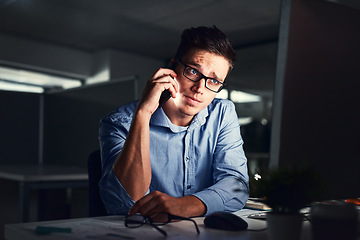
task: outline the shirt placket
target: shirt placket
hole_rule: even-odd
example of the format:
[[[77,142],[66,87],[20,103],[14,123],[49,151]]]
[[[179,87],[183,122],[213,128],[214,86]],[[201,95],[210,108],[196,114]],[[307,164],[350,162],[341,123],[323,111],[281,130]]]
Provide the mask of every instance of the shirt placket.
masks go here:
[[[184,195],[188,195],[193,193],[195,192],[194,177],[194,160],[192,156],[194,156],[192,153],[192,143],[191,139],[192,133],[194,131],[187,131],[186,135],[185,136],[185,142],[184,161],[184,169],[185,173],[184,186]]]

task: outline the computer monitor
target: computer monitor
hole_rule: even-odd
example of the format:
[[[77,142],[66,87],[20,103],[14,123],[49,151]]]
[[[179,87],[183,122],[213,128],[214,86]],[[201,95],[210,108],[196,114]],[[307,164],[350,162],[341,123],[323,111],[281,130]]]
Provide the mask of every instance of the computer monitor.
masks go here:
[[[321,178],[326,188],[322,196],[323,199],[337,199],[356,198],[360,197],[360,64],[360,6],[347,6],[319,0],[315,1],[283,0],[282,5],[276,80],[274,92],[273,113],[270,158],[270,169],[287,165],[306,164],[315,169]]]

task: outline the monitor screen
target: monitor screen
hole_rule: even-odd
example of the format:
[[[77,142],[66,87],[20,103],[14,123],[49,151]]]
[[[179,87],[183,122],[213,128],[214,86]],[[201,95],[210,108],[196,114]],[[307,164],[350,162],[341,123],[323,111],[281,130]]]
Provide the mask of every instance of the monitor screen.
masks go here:
[[[360,136],[360,67],[359,63],[360,49],[360,9],[323,1],[307,1],[287,0],[282,2],[282,12],[280,28],[277,72],[274,95],[270,161],[270,168],[288,165],[303,164],[313,167],[320,176],[325,187],[322,199],[337,199],[356,198],[360,197]]]

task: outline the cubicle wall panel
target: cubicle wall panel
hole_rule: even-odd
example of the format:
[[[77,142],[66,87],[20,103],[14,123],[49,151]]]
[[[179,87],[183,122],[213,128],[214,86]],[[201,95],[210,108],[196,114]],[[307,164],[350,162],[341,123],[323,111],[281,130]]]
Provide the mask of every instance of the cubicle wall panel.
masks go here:
[[[0,164],[16,163],[27,164],[37,163],[39,156],[39,123],[40,95],[27,93],[15,92],[0,91],[0,137]]]
[[[134,80],[120,82],[113,82],[65,91],[46,95],[45,102],[44,137],[44,163],[61,164],[65,164],[81,166],[86,166],[88,155],[94,150],[99,148],[98,135],[99,122],[106,114],[125,103],[135,100],[135,84]]]

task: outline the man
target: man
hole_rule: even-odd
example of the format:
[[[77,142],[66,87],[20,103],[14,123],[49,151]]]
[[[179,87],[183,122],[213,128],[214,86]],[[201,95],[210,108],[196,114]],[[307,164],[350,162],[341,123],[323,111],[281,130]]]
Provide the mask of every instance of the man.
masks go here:
[[[185,30],[182,35],[182,39],[175,57],[170,62],[170,68],[160,68],[147,83],[140,100],[119,108],[101,121],[99,135],[103,169],[103,176],[99,184],[102,198],[109,214],[140,214],[146,216],[154,213],[165,212],[186,217],[198,216],[218,211],[236,211],[243,207],[249,195],[247,166],[247,161],[242,147],[243,143],[234,104],[228,100],[213,99],[222,88],[226,77],[232,68],[236,55],[226,36],[216,27],[199,27]],[[170,91],[172,97],[161,107],[158,102],[164,90]]]

